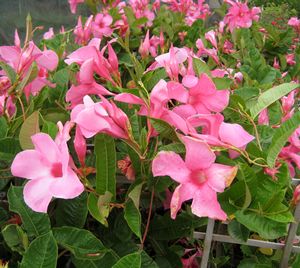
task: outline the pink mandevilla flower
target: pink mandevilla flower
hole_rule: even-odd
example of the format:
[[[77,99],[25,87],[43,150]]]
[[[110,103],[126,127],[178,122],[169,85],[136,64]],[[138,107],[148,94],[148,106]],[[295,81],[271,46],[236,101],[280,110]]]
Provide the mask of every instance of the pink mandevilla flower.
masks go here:
[[[58,138],[54,142],[48,134],[39,133],[32,136],[32,140],[34,147],[34,149],[24,151],[17,154],[11,166],[11,171],[14,176],[25,178],[29,180],[24,187],[24,200],[29,207],[35,211],[40,212],[47,212],[47,209],[52,197],[67,199],[72,199],[79,195],[83,192],[84,188],[76,174],[69,165],[70,158],[67,145],[67,139],[62,137]]]
[[[231,32],[236,28],[250,28],[252,24],[252,21],[258,21],[259,19],[259,15],[261,12],[260,8],[254,6],[251,10],[247,5],[247,3],[243,3],[238,1],[239,0],[224,0],[224,2],[230,5],[231,5],[224,19],[224,23],[228,25],[229,29]]]
[[[162,151],[158,153],[152,164],[152,171],[154,176],[169,176],[177,182],[179,183],[173,194],[171,202],[171,217],[175,219],[178,211],[181,207],[182,203],[188,200],[193,199],[191,207],[194,214],[200,217],[207,217],[215,219],[226,220],[227,216],[220,206],[217,199],[217,192],[223,192],[226,186],[229,186],[237,173],[237,167],[235,167],[214,163],[216,156],[207,144],[202,141],[190,137],[184,136],[182,139],[186,148],[186,152],[185,161],[177,154],[173,152]]]

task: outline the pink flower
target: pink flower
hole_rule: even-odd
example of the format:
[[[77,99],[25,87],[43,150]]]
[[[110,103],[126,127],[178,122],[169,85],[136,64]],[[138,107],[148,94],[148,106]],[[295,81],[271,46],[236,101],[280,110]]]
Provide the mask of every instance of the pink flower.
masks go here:
[[[186,136],[182,138],[186,148],[185,162],[177,153],[163,151],[159,152],[152,164],[152,171],[154,176],[169,176],[177,182],[179,183],[173,194],[171,202],[171,217],[175,219],[178,211],[181,207],[182,203],[188,200],[193,199],[191,207],[192,209],[192,213],[200,217],[207,217],[215,219],[226,220],[227,216],[220,206],[217,199],[217,192],[223,192],[226,186],[229,186],[237,173],[237,167],[233,167],[214,163],[216,156],[207,144],[199,140]]]
[[[231,53],[235,52],[233,44],[231,42],[227,40],[225,40],[223,47],[223,52],[227,54],[231,54]]]
[[[150,48],[150,40],[149,35],[149,31],[148,29],[144,40],[143,42],[141,39],[141,43],[139,48],[139,52],[141,55],[142,59],[144,59],[148,57]]]
[[[273,67],[276,69],[280,69],[280,65],[276,57],[274,58]]]
[[[46,40],[54,38],[55,34],[54,35],[53,27],[50,27],[47,33],[46,31],[43,36],[44,37],[42,38]]]
[[[228,104],[229,100],[229,96],[230,92],[227,90],[217,90],[215,85],[211,79],[204,73],[199,76],[199,78],[191,75],[187,75],[183,78],[182,83],[185,87],[189,88],[188,95],[188,99],[186,103],[179,106],[173,110],[182,117],[185,118],[195,114],[208,114],[211,112],[219,112],[223,111]]]
[[[288,21],[288,25],[292,26],[296,32],[300,33],[300,20],[298,18],[294,17],[293,17]]]
[[[261,125],[269,125],[269,119],[268,112],[267,108],[263,110],[262,111],[259,115],[258,118],[258,124]]]
[[[91,15],[87,20],[85,23],[84,28],[82,25],[81,16],[79,16],[77,25],[74,30],[75,40],[75,41],[77,44],[86,45],[91,38],[92,22],[93,16]]]
[[[29,180],[24,187],[24,200],[29,207],[35,211],[40,212],[47,212],[47,209],[52,197],[67,199],[75,198],[83,192],[84,188],[76,174],[69,166],[69,162],[70,158],[66,141],[58,143],[53,141],[49,135],[43,133],[39,133],[32,136],[32,141],[34,145],[34,149],[30,150],[26,150],[17,154],[11,166],[11,171],[14,176],[25,178]]]
[[[71,121],[76,123],[80,128],[80,130],[84,137],[88,138],[92,137],[98,133],[105,133],[112,136],[116,138],[126,139],[130,139],[130,123],[127,115],[112,102],[109,101],[102,97],[102,102],[94,103],[92,99],[88,96],[85,96],[83,100],[84,103],[78,105],[73,108],[71,115]]]
[[[183,48],[179,48],[171,46],[170,50],[168,53],[162,54],[156,57],[154,63],[145,71],[151,71],[160,68],[165,68],[167,73],[171,79],[176,80],[178,80],[178,75],[180,72],[181,67],[188,57],[188,52]]]
[[[203,56],[208,56],[212,58],[218,65],[219,63],[219,58],[218,60],[217,50],[215,48],[209,49],[205,48],[205,47],[201,39],[198,39],[196,42],[196,46],[198,49],[197,55],[198,57]]]
[[[216,34],[214,30],[210,30],[209,32],[205,33],[205,39],[208,40],[217,50],[217,45]]]
[[[98,13],[100,14],[97,14],[94,21],[92,25],[92,29],[94,36],[98,38],[102,38],[104,36],[112,36],[110,35],[114,32],[113,31],[110,26],[112,24],[113,20],[113,18],[108,14],[104,14]]]
[[[287,64],[292,66],[296,64],[295,57],[294,53],[289,53],[291,54],[288,54],[284,57],[286,57]]]
[[[250,28],[252,24],[252,21],[258,21],[259,19],[259,15],[261,12],[260,8],[256,7],[251,8],[250,10],[246,3],[242,3],[237,0],[224,0],[224,2],[230,5],[231,5],[224,19],[224,23],[227,24],[231,32],[236,28]]]
[[[70,7],[72,13],[75,14],[77,10],[77,5],[80,3],[84,3],[84,0],[68,0]]]

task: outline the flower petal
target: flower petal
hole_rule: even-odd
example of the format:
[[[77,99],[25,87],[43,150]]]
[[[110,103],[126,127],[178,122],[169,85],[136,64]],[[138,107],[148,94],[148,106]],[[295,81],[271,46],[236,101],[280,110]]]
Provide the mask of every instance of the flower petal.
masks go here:
[[[68,168],[67,174],[64,174],[64,177],[55,179],[54,178],[52,182],[49,190],[54,197],[66,199],[70,199],[74,198],[78,196],[84,191],[84,187],[73,170],[70,168]]]
[[[190,199],[192,199],[195,191],[195,187],[191,184],[187,183],[188,184],[181,184],[178,186],[176,188],[172,196],[170,205],[171,213],[171,218],[175,220],[176,216],[182,205],[182,203]]]
[[[182,159],[179,155],[173,152],[165,151],[160,151],[156,157],[153,161],[152,166],[152,172],[154,176],[169,176],[176,181],[180,183],[184,183],[184,182],[188,181],[190,172],[189,170]]]
[[[190,170],[194,170],[205,169],[211,166],[211,164],[215,161],[216,157],[215,155],[208,145],[204,142],[195,138],[190,137],[186,136],[182,136],[182,139],[185,145],[186,149],[186,158],[185,156],[186,165]]]
[[[31,180],[27,182],[24,188],[23,195],[24,193],[24,200],[27,205],[33,210],[37,212],[42,212],[47,213],[47,209],[52,197],[51,193],[49,192],[49,188],[51,183],[51,179],[47,178],[42,178],[44,179]]]
[[[205,170],[205,174],[206,174],[208,180],[207,181],[208,184],[214,191],[219,192],[223,192],[226,186],[229,186],[234,178],[237,172],[238,168],[234,166],[230,166],[214,163],[209,168]]]
[[[246,145],[254,139],[254,136],[251,135],[243,129],[243,127],[238,124],[234,124],[226,123],[223,122],[220,127],[219,136],[222,141],[240,148]]]
[[[47,166],[47,163],[43,162],[43,158],[40,153],[34,150],[25,150],[25,151],[18,153],[14,159],[14,160],[11,166],[11,171],[13,176],[20,177],[28,179],[34,179],[49,175],[50,173],[50,167]]]
[[[226,220],[227,216],[225,212],[222,210],[220,205],[217,199],[217,195],[215,191],[212,189],[206,184],[204,184],[195,194],[193,198],[193,201],[191,206],[192,210],[192,213],[198,216],[199,217],[208,217],[213,219]]]

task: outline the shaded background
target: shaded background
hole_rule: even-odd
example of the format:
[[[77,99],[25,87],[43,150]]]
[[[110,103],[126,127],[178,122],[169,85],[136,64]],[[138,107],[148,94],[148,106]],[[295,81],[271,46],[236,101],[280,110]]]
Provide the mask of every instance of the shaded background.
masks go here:
[[[69,5],[67,0],[0,0],[0,45],[7,44],[13,44],[14,31],[17,27],[22,40],[24,39],[26,28],[26,17],[28,13],[32,16],[33,28],[37,26],[44,26],[44,30],[38,30],[34,35],[34,39],[40,39],[44,32],[48,31],[49,27],[53,27],[56,34],[63,24],[66,29],[73,28],[76,24],[78,14],[85,14],[87,11],[84,5],[78,5],[78,11],[76,15],[73,15],[70,10]]]

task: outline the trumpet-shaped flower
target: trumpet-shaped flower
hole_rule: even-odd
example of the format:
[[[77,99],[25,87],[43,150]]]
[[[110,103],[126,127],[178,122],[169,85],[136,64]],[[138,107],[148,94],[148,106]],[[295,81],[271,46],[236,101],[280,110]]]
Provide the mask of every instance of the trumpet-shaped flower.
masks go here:
[[[58,139],[54,142],[49,135],[43,133],[39,133],[32,136],[32,141],[34,145],[34,149],[30,150],[26,150],[17,154],[11,166],[11,171],[14,176],[29,179],[24,188],[24,199],[27,205],[33,210],[39,212],[47,212],[47,208],[52,198],[53,197],[67,199],[75,198],[83,192],[84,188],[76,174],[69,165],[69,161],[70,159],[66,140]]]
[[[193,199],[191,207],[194,214],[200,217],[208,217],[222,220],[226,220],[226,215],[217,200],[217,192],[223,192],[226,186],[229,186],[237,173],[237,167],[230,166],[214,163],[216,156],[207,144],[202,141],[186,136],[182,138],[186,148],[186,152],[185,161],[177,154],[173,152],[161,151],[153,161],[152,166],[152,171],[154,176],[169,176],[177,182],[179,183],[173,194],[170,207],[171,207],[171,217],[175,219],[178,211],[181,207],[182,203],[188,200]]]
[[[80,104],[74,107],[71,114],[71,121],[76,123],[80,128],[80,130],[84,137],[89,138],[99,133],[105,133],[112,136],[117,138],[128,139],[130,138],[130,123],[127,115],[112,102],[109,101],[102,97],[102,102],[94,103],[92,99],[88,96],[83,97],[83,104]]]

